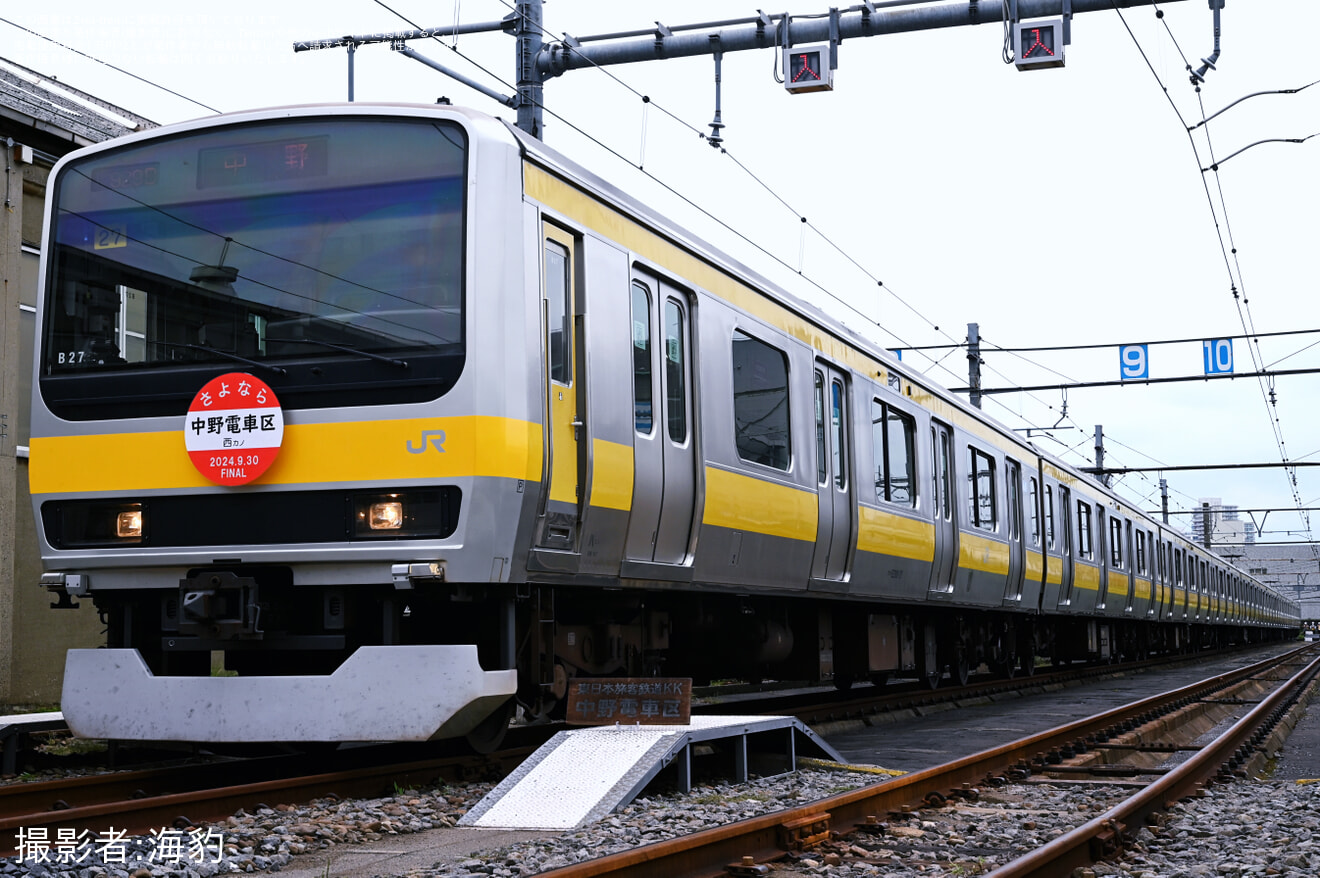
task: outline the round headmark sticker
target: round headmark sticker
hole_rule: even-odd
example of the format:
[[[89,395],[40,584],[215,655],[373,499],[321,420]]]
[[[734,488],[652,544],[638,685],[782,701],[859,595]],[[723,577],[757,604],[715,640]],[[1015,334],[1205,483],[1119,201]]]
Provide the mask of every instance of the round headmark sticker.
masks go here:
[[[260,477],[273,463],[281,447],[284,427],[282,410],[272,389],[261,379],[246,373],[227,373],[211,380],[197,393],[187,412],[184,429],[186,449],[195,467],[207,479],[220,485],[240,485],[249,483]]]

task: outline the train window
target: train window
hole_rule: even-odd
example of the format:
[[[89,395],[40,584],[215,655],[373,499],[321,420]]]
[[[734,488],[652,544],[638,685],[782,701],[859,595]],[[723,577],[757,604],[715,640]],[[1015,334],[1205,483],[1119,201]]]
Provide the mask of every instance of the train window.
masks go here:
[[[836,487],[842,490],[847,487],[846,456],[844,444],[847,433],[845,426],[845,397],[842,382],[834,379],[831,383],[831,403],[832,455]]]
[[[682,307],[675,299],[667,299],[665,305],[665,376],[668,432],[670,439],[676,443],[684,443],[688,435],[686,389],[686,321]]]
[[[1050,548],[1055,548],[1055,524],[1054,501],[1053,486],[1047,485],[1045,492],[1046,503],[1045,508],[1045,533],[1046,545]]]
[[[646,287],[635,281],[632,285],[632,345],[634,368],[634,415],[636,432],[649,436],[653,430],[653,411],[651,349],[650,294]]]
[[[989,455],[969,446],[969,470],[968,474],[969,488],[968,498],[969,522],[972,526],[986,530],[994,530],[996,526],[995,479],[994,461]]]
[[[942,429],[939,432],[939,458],[938,489],[941,499],[945,520],[951,520],[953,507],[952,470],[951,438],[948,432]]]
[[[1040,516],[1039,505],[1039,486],[1038,479],[1033,476],[1028,479],[1028,502],[1029,530],[1031,545],[1038,547],[1041,543]]]
[[[735,331],[732,341],[734,424],[736,446],[739,457],[747,461],[788,471],[791,455],[787,358],[784,352],[740,331]]]
[[[1123,520],[1116,518],[1110,518],[1110,562],[1112,566],[1120,569],[1125,567],[1123,536]]]
[[[915,423],[912,417],[889,407],[886,413],[886,459],[887,463],[886,482],[886,498],[892,502],[916,506]]]
[[[1146,537],[1146,532],[1138,530],[1135,535],[1136,539],[1135,544],[1135,556],[1136,572],[1141,575],[1147,575],[1149,572],[1147,564]]]
[[[915,484],[915,423],[911,417],[877,400],[873,400],[872,412],[873,456],[875,463],[876,499],[911,506],[915,505],[915,494],[913,488]]]
[[[562,244],[548,239],[545,243],[545,290],[548,312],[547,329],[551,379],[562,384],[569,384],[571,380],[571,319],[568,251]]]
[[[52,221],[39,389],[59,416],[81,420],[178,415],[207,377],[245,365],[268,366],[284,409],[412,403],[435,399],[451,389],[465,367],[465,277],[469,150],[460,125],[429,119],[319,116],[206,128],[138,142],[78,159],[51,182]]]
[[[1077,503],[1077,554],[1079,558],[1088,559],[1093,558],[1092,531],[1092,510],[1090,505],[1080,499]]]
[[[1182,554],[1181,550],[1173,550],[1173,563],[1174,581],[1176,585],[1182,586],[1184,582],[1182,563]]]
[[[1006,460],[1006,475],[1008,531],[1009,540],[1021,541],[1021,522],[1022,518],[1021,499],[1021,483],[1020,466],[1016,461]]]

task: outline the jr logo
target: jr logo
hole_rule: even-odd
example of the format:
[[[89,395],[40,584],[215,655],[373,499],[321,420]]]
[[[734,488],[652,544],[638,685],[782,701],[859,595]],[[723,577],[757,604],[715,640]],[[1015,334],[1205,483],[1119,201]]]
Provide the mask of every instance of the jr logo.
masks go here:
[[[428,438],[438,452],[444,453],[445,432],[442,430],[424,430],[421,436],[420,444],[415,446],[411,439],[407,441],[406,446],[409,453],[416,454],[422,453],[426,450]]]

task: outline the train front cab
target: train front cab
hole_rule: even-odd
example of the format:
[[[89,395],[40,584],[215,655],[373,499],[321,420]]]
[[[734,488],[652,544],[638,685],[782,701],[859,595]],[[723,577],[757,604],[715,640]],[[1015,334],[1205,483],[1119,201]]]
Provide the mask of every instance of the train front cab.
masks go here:
[[[90,148],[57,166],[43,267],[49,290],[39,316],[31,467],[34,503],[52,588],[76,588],[106,612],[111,649],[69,653],[62,706],[73,730],[95,738],[207,741],[423,739],[466,735],[514,691],[515,674],[494,630],[500,597],[455,585],[507,578],[528,494],[520,488],[540,467],[538,395],[529,394],[520,352],[537,348],[538,317],[523,306],[520,243],[506,233],[518,202],[518,157],[502,124],[487,117],[434,108],[353,106],[288,109],[203,120]],[[213,377],[251,369],[275,388],[285,415],[285,441],[272,467],[252,484],[215,484],[192,465],[184,441],[189,400]],[[365,495],[402,501],[416,527],[383,538],[365,531],[354,509]],[[126,505],[139,508],[147,523],[137,535],[116,538],[113,513]],[[238,676],[210,675],[217,652]],[[78,223],[122,231],[92,236]]]

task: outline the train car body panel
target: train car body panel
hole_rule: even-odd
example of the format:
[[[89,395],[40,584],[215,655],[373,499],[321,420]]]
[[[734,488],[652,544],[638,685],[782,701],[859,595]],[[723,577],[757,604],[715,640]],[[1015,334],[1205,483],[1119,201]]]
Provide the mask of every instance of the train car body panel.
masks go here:
[[[466,735],[516,691],[516,670],[484,671],[479,665],[475,646],[363,647],[331,675],[236,678],[155,676],[135,649],[69,650],[62,700],[65,719],[73,733],[85,738],[242,743],[256,741],[354,742],[368,740],[421,741]],[[116,704],[196,705],[180,717],[170,710],[125,713]],[[399,705],[400,692],[414,695]],[[102,695],[113,692],[117,699],[106,701]],[[343,698],[345,692],[358,693],[354,699]]]

